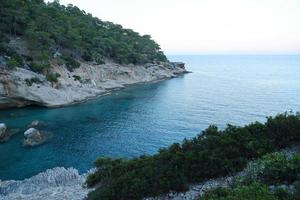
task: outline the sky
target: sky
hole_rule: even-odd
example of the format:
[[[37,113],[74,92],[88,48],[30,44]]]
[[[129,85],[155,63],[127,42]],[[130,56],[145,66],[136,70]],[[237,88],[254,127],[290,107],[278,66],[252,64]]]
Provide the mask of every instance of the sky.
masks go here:
[[[120,24],[125,28],[129,28],[141,34],[149,34],[159,44],[164,52],[168,54],[300,54],[300,0],[59,0],[63,5],[72,4],[105,21],[109,21]]]

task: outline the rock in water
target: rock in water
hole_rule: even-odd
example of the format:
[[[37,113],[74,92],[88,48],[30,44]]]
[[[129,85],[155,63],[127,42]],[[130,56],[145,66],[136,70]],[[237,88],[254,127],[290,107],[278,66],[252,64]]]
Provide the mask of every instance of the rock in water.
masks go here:
[[[26,127],[31,128],[35,128],[40,127],[44,125],[45,125],[45,123],[38,120],[35,120],[33,121]]]
[[[0,123],[0,142],[5,140],[7,133],[7,127],[4,123]]]
[[[7,127],[4,123],[0,123],[0,137],[5,134]]]
[[[46,136],[40,133],[40,131],[34,128],[29,128],[28,130],[24,132],[24,140],[23,142],[24,146],[34,146],[42,144],[46,139]]]

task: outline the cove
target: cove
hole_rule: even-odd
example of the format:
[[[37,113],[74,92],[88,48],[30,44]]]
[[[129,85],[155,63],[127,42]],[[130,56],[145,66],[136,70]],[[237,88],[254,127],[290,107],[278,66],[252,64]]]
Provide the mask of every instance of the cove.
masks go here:
[[[170,56],[170,60],[185,62],[188,70],[193,71],[193,73],[176,78],[155,83],[142,84],[131,86],[103,97],[73,106],[51,109],[36,107],[2,110],[0,112],[0,122],[5,122],[9,127],[21,129],[7,142],[0,145],[0,179],[22,179],[30,177],[44,170],[58,166],[77,168],[81,173],[93,167],[93,161],[99,156],[124,157],[130,158],[144,154],[153,154],[160,148],[165,147],[174,142],[179,142],[186,138],[194,137],[210,124],[215,124],[222,128],[228,123],[242,125],[254,121],[264,121],[266,116],[272,115],[289,110],[300,111],[300,56],[294,55],[271,55],[259,56],[243,55],[225,56],[221,55],[199,56],[184,56]],[[22,143],[23,133],[29,123],[34,120],[39,120],[47,123],[43,130],[51,132],[51,137],[45,144],[32,148],[23,148]]]

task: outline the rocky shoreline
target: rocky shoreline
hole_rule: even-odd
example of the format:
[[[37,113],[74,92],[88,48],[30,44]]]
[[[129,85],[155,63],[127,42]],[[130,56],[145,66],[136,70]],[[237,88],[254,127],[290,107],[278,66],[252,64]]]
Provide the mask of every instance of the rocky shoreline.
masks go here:
[[[88,174],[93,172],[93,168],[87,173],[80,175],[77,169],[71,168],[66,169],[62,167],[55,167],[30,178],[20,181],[11,180],[5,181],[0,181],[0,200],[12,200],[16,199],[21,200],[25,200],[29,199],[34,200],[41,200],[45,199],[50,200],[59,200],[63,199],[70,200],[82,200],[86,198],[88,193],[92,190],[85,186],[85,181]],[[224,177],[209,180],[196,184],[191,185],[186,192],[170,192],[167,194],[161,196],[155,197],[144,198],[144,200],[197,200],[209,190],[218,187],[228,187],[237,179],[253,172],[255,166],[254,161],[249,163],[245,169],[239,173]],[[288,155],[295,153],[300,153],[300,144],[296,144],[288,148],[280,151]],[[281,186],[282,187],[290,187],[286,185]],[[274,186],[270,186],[271,189]]]
[[[80,67],[71,72],[64,66],[59,66],[53,65],[51,69],[53,74],[58,75],[57,82],[50,82],[45,75],[36,73],[24,68],[18,68],[14,70],[9,70],[0,67],[0,109],[12,107],[21,107],[29,105],[35,105],[49,107],[56,107],[69,105],[85,101],[92,98],[102,95],[104,95],[113,90],[127,86],[132,84],[149,82],[172,78],[187,72],[183,63],[175,63],[163,62],[154,64],[136,65],[122,65],[108,62],[108,63],[101,65],[95,65],[87,63],[81,63]]]
[[[0,200],[16,200],[14,199],[22,200],[40,200],[44,199],[51,200],[59,200],[63,199],[72,200],[81,200],[85,198],[91,189],[84,187],[84,185],[87,174],[79,174],[78,170],[71,168],[66,169],[62,167],[55,167],[57,168],[50,169],[37,175],[27,179],[19,181],[12,180],[6,181],[0,181]]]

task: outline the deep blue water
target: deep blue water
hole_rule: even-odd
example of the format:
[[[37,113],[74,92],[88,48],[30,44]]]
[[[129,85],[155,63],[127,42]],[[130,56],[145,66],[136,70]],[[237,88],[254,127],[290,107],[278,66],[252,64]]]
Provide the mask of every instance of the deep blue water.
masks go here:
[[[55,109],[34,108],[11,109],[0,112],[0,122],[6,122],[8,126],[22,129],[9,142],[0,145],[0,179],[24,179],[54,166],[74,167],[83,172],[92,167],[92,163],[97,156],[132,157],[147,153],[154,154],[160,147],[165,147],[174,142],[179,142],[186,138],[191,138],[211,124],[215,124],[222,128],[229,123],[237,125],[242,125],[256,120],[265,121],[265,117],[289,110],[300,111],[300,56],[211,56],[169,56],[170,60],[186,62],[187,69],[194,72],[177,78],[156,83],[131,86],[126,89],[115,92],[111,95],[74,106]],[[47,126],[43,129],[52,133],[52,137],[43,145],[33,148],[22,148],[22,135],[28,123],[37,119],[47,122]]]

